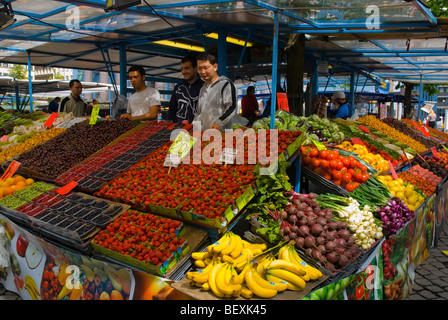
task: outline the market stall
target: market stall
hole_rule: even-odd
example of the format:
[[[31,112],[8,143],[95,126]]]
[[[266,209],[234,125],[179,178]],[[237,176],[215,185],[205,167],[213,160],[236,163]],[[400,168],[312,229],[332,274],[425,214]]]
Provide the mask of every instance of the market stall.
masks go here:
[[[206,138],[191,125],[157,121],[141,123],[104,119],[92,124],[87,120],[74,124],[70,117],[57,125],[65,129],[47,141],[24,147],[25,141],[2,151],[7,155],[9,148],[20,150],[4,157],[0,191],[1,283],[9,290],[16,292],[24,299],[70,299],[74,300],[141,299],[257,300],[340,299],[404,299],[412,287],[414,270],[427,256],[446,220],[448,141],[443,134],[413,127],[406,121],[362,117],[355,122],[295,116],[278,110],[275,122],[278,130],[269,129],[269,122],[262,118],[251,128],[236,128],[231,135],[221,134]],[[49,160],[44,166],[39,159],[43,155]]]

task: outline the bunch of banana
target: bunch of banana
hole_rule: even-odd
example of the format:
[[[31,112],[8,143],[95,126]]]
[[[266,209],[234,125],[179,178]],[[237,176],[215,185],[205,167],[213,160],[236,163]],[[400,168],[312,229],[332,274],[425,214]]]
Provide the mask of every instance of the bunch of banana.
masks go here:
[[[247,262],[267,249],[267,244],[251,244],[232,232],[227,232],[216,242],[208,246],[204,252],[193,252],[191,256],[195,260],[194,263],[197,268],[204,268],[209,265],[213,261],[218,261],[232,263],[234,267],[237,271],[241,271]]]
[[[280,259],[276,259],[268,264],[265,268],[264,273],[267,280],[274,283],[285,283],[288,290],[296,291],[300,291],[304,289],[306,285],[306,272],[295,264],[286,260]]]
[[[32,300],[39,300],[40,298],[40,294],[36,284],[33,278],[28,275],[25,275],[25,287],[29,294]]]
[[[298,266],[298,267],[306,272],[304,279],[306,281],[312,280],[316,280],[322,277],[323,275],[321,271],[309,265],[304,261],[301,258],[298,254],[293,243],[289,241],[289,243],[281,247],[278,254],[279,259],[285,260],[290,262]]]

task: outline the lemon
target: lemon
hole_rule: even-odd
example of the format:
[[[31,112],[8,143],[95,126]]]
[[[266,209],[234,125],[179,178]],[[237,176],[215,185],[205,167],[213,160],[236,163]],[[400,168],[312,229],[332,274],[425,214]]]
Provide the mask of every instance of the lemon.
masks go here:
[[[395,196],[402,200],[406,199],[404,193],[401,191],[399,191],[395,193]]]

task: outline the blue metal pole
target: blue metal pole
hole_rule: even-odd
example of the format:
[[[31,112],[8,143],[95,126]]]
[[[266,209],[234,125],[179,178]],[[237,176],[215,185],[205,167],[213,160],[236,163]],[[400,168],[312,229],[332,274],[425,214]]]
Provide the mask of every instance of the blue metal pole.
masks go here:
[[[219,28],[218,31],[218,75],[222,75],[227,76],[227,41],[226,42],[227,35],[226,30],[223,28]]]
[[[418,112],[417,110],[418,119],[422,118],[421,117],[421,109],[422,105],[421,101],[423,97],[423,89],[422,74],[420,74],[420,78],[419,93]]]
[[[278,36],[279,24],[278,15],[277,11],[274,11],[274,23],[273,46],[273,53],[272,76],[272,80],[271,103],[271,112],[270,125],[270,129],[275,129],[275,114],[276,106],[277,98],[276,100],[277,90],[277,74],[278,70],[277,66],[278,58]]]
[[[355,91],[355,71],[353,70],[351,70],[350,83],[350,99],[349,108],[350,114],[353,114],[354,112]]]
[[[29,87],[30,105],[30,112],[33,112],[33,105],[32,88],[32,82],[31,61],[30,52],[27,52],[28,56],[28,71],[29,83]]]
[[[121,44],[119,48],[120,62],[120,94],[126,96],[127,92],[127,72],[126,68],[127,62],[126,49],[124,44]]]

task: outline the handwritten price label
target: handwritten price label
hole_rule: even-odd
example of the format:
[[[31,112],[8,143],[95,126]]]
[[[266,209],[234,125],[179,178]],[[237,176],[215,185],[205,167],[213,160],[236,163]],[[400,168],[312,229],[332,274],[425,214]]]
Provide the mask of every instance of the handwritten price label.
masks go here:
[[[93,125],[97,123],[100,108],[100,104],[95,104],[97,105],[93,105],[92,110],[91,116],[90,119],[89,124]]]
[[[435,147],[433,147],[430,149],[431,151],[435,158],[436,157],[438,159],[440,159],[440,156],[437,151]]]
[[[356,144],[361,145],[363,146],[364,144],[361,139],[357,138],[351,138],[352,143]]]
[[[391,174],[394,180],[395,178],[395,180],[398,179],[398,177],[394,168],[390,160],[388,162]]]
[[[49,127],[47,128],[51,128],[52,127],[55,120],[59,115],[59,113],[57,113],[53,112],[49,117],[45,123],[44,122],[44,126]]]
[[[320,142],[313,140],[312,140],[314,144],[320,152],[320,150],[322,150],[326,149],[325,145]]]
[[[0,179],[2,181],[4,181],[8,178],[13,176],[16,171],[17,171],[21,164],[22,163],[16,162],[18,161],[13,160],[4,173]]]
[[[359,125],[359,128],[363,131],[367,133],[371,131],[367,128],[361,125]]]
[[[72,181],[70,182],[64,186],[58,189],[57,192],[61,195],[65,195],[75,188],[78,184],[76,181]]]
[[[190,150],[193,146],[197,139],[193,137],[191,137],[188,133],[184,131],[180,131],[170,148],[169,147],[168,153],[173,154],[179,155],[181,159],[182,158],[183,158],[189,154]]]

